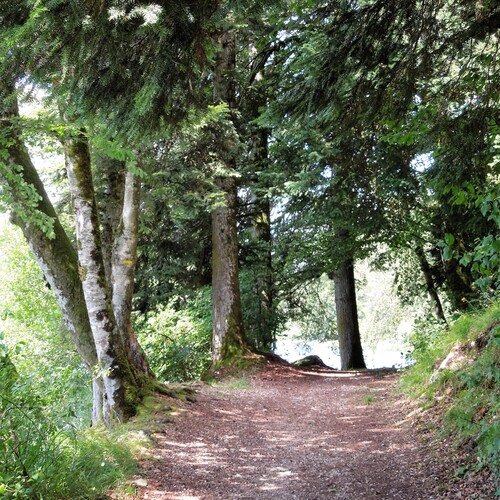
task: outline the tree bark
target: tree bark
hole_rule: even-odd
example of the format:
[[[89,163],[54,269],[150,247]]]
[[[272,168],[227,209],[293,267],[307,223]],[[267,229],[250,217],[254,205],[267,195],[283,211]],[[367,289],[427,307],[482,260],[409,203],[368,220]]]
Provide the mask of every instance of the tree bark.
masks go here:
[[[113,311],[122,338],[131,362],[138,371],[150,377],[154,377],[143,351],[133,330],[131,317],[137,256],[141,186],[140,178],[128,171],[125,162],[116,160],[96,153],[97,172],[105,179],[101,203],[98,202],[102,230],[101,235],[102,250],[107,282],[112,294]]]
[[[102,201],[99,205],[100,211],[100,219],[102,227],[102,250],[106,276],[109,286],[112,287],[113,250],[116,237],[116,232],[119,226],[123,210],[126,166],[125,162],[116,160],[105,156],[97,152],[95,156],[96,169],[99,175],[105,180],[102,196]]]
[[[213,210],[212,215],[212,259],[213,311],[213,351],[212,355],[214,363],[227,362],[234,358],[249,352],[244,329],[241,308],[238,262],[238,247],[236,218],[237,196],[237,188],[236,177],[230,174],[217,177],[214,182],[224,195],[224,204]],[[235,106],[234,78],[232,74],[235,68],[235,37],[234,32],[224,31],[219,34],[219,41],[221,49],[217,55],[215,68],[214,99],[216,103],[227,102],[232,110]],[[230,145],[224,155],[228,172],[234,171],[235,165],[235,159],[229,154]],[[225,146],[225,142],[223,137],[221,142]]]
[[[236,227],[236,179],[232,177],[216,178],[216,184],[225,194],[225,205],[214,209],[212,216],[212,233],[213,259],[212,263],[213,283],[213,361],[216,362],[229,360],[234,357],[248,352],[242,317],[239,282],[237,232]]]
[[[33,255],[55,295],[62,313],[63,319],[77,351],[85,365],[93,377],[93,403],[92,420],[94,424],[103,415],[102,396],[104,387],[102,377],[95,373],[97,362],[97,355],[80,277],[77,255],[67,235],[45,190],[42,182],[32,162],[15,122],[19,117],[18,105],[13,98],[13,88],[9,88],[0,93],[3,112],[0,121],[0,132],[6,135],[10,144],[7,149],[7,158],[4,165],[13,173],[18,168],[20,178],[16,180],[2,176],[2,184],[7,188],[14,203],[23,209],[28,218],[13,214],[12,221],[21,228]],[[25,193],[26,187],[30,187],[38,198],[35,209],[53,220],[53,235],[52,239],[34,222],[29,220],[29,215],[33,209]],[[6,104],[7,99],[11,99],[10,104]]]
[[[69,182],[74,205],[80,274],[98,359],[99,370],[102,374],[104,385],[105,410],[109,408],[109,413],[104,413],[103,417],[105,422],[121,421],[134,414],[138,399],[137,382],[132,372],[125,345],[120,335],[113,312],[111,297],[106,278],[103,260],[97,207],[95,198],[88,145],[83,134],[65,141],[65,151]]]
[[[335,299],[339,340],[339,346],[341,361],[341,369],[344,370],[366,368],[361,343],[358,321],[356,298],[353,260],[350,259],[343,262],[340,266],[333,274],[335,293]]]
[[[137,255],[141,185],[140,178],[128,171],[125,176],[122,214],[119,225],[114,232],[115,238],[112,262],[113,309],[119,330],[132,364],[139,372],[149,376],[153,376],[146,358],[133,330],[131,316]]]

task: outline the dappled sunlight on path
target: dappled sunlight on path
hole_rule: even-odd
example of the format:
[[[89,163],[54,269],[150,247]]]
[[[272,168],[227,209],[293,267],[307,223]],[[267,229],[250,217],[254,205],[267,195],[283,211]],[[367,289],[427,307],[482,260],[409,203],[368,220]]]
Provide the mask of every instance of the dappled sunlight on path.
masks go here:
[[[378,377],[372,374],[298,372],[282,368],[253,375],[250,389],[235,390],[205,387],[195,404],[186,407],[190,410],[156,435],[157,443],[153,458],[144,464],[140,475],[147,480],[148,486],[138,490],[138,498],[187,500],[194,499],[360,499],[383,498],[405,499],[432,498],[426,494],[426,484],[417,466],[420,452],[408,429],[397,424],[397,416],[391,408],[393,397],[391,392],[394,376]]]

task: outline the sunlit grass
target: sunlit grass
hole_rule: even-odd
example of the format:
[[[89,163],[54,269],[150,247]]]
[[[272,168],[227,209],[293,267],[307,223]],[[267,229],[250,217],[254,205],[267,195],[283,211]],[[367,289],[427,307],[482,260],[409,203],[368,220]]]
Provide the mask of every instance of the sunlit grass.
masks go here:
[[[427,331],[417,332],[416,336],[421,335],[421,339],[415,338],[418,348],[415,352],[415,365],[410,368],[402,378],[402,386],[406,393],[413,397],[420,397],[424,407],[428,408],[432,406],[438,408],[441,416],[437,436],[441,438],[450,436],[457,447],[466,442],[475,443],[475,451],[477,459],[473,462],[473,466],[489,466],[493,470],[500,470],[500,400],[498,396],[500,389],[500,303],[496,302],[485,311],[462,315],[448,330],[440,328],[432,332]],[[456,365],[437,371],[441,363],[455,346],[464,358]]]

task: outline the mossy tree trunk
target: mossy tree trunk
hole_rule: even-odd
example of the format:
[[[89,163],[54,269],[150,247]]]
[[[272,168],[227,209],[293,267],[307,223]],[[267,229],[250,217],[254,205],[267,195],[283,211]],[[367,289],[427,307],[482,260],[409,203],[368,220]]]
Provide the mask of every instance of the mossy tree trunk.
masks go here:
[[[134,413],[139,400],[142,381],[141,376],[131,362],[127,343],[121,334],[113,309],[112,294],[107,280],[102,250],[98,212],[94,190],[89,149],[83,132],[65,141],[65,152],[69,183],[74,206],[78,256],[80,268],[80,275],[98,359],[98,368],[102,375],[104,386],[105,407],[110,412],[104,415],[105,422],[122,421]]]
[[[119,224],[115,231],[115,235],[112,256],[112,304],[117,324],[131,362],[138,371],[147,376],[152,375],[148,362],[133,330],[131,317],[138,244],[140,198],[141,190],[141,179],[128,170],[125,176],[122,210]]]
[[[212,214],[213,274],[213,361],[223,363],[248,352],[241,309],[238,266],[238,252],[236,222],[236,179],[232,177],[216,178],[216,184],[225,194],[225,204],[215,209]]]
[[[93,403],[92,422],[103,419],[104,389],[103,379],[95,370],[98,358],[90,324],[86,303],[80,278],[77,254],[69,239],[45,190],[43,184],[24,144],[18,127],[19,113],[13,87],[0,88],[0,104],[2,108],[0,123],[0,136],[6,140],[6,158],[0,165],[0,180],[10,199],[12,221],[21,228],[34,257],[55,294],[70,336],[81,358],[93,377]],[[38,214],[45,216],[52,224],[52,234],[37,223]]]
[[[341,360],[341,369],[344,370],[366,368],[362,349],[359,329],[355,288],[354,267],[353,259],[346,259],[333,274],[338,333],[339,339],[339,348]]]
[[[133,330],[131,317],[137,254],[141,189],[141,182],[139,177],[128,171],[125,162],[110,158],[92,151],[96,166],[97,174],[104,180],[101,194],[98,198],[98,202],[101,226],[101,237],[102,251],[107,282],[112,292],[112,298],[113,310],[119,331],[134,366],[139,372],[148,375],[152,375],[148,362]]]
[[[215,179],[215,183],[223,195],[223,202],[212,213],[212,260],[213,312],[213,334],[212,351],[214,363],[225,363],[249,351],[244,330],[241,308],[238,262],[238,247],[236,218],[237,198],[237,183],[235,173],[235,159],[231,152],[231,145],[226,145],[228,141],[223,136],[219,142],[225,150],[216,152],[224,159],[226,174]],[[226,102],[232,110],[235,106],[234,74],[235,66],[235,33],[231,31],[222,31],[217,38],[221,48],[217,55],[215,67],[214,98],[215,103]]]
[[[125,185],[125,176],[127,168],[125,162],[111,158],[103,154],[98,151],[92,150],[92,158],[95,165],[95,169],[96,175],[103,180],[103,184],[101,188],[96,187],[96,193],[100,217],[102,241],[102,250],[106,275],[109,285],[112,286],[112,272],[113,252],[116,236],[116,232],[119,225],[123,209]]]

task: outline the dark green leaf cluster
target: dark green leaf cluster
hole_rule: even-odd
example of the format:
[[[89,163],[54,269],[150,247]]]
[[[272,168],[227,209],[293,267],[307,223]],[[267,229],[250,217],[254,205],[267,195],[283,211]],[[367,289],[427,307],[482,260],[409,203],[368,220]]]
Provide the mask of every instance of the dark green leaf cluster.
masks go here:
[[[12,79],[28,78],[47,88],[58,101],[61,109],[66,116],[98,115],[113,127],[115,135],[136,136],[148,129],[157,129],[183,119],[189,106],[195,102],[202,68],[209,57],[209,21],[218,4],[212,1],[175,2],[162,1],[152,4],[129,1],[99,1],[90,3],[61,0],[34,2],[27,0],[21,3],[24,9],[7,5],[2,25],[6,30],[7,46],[2,49],[12,60],[6,62],[3,72],[10,70]]]

